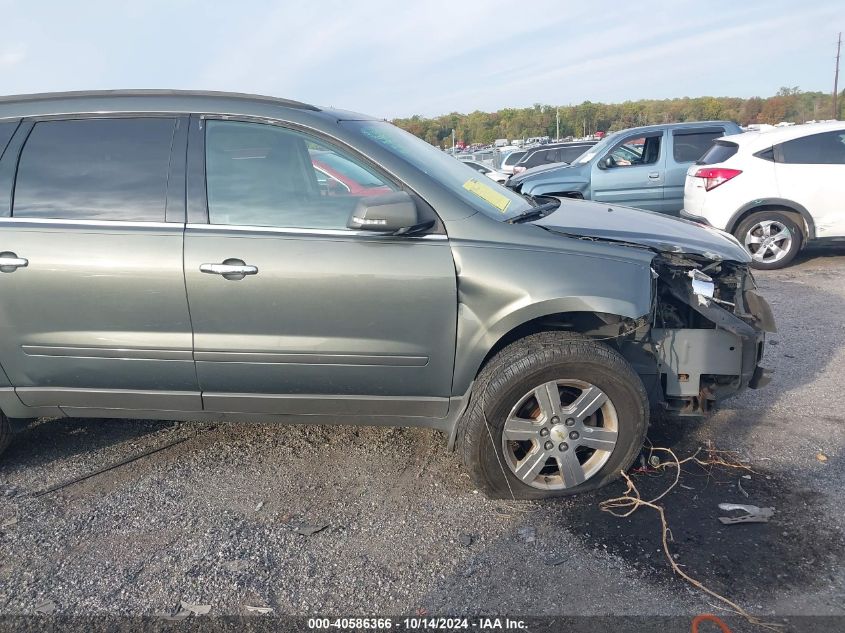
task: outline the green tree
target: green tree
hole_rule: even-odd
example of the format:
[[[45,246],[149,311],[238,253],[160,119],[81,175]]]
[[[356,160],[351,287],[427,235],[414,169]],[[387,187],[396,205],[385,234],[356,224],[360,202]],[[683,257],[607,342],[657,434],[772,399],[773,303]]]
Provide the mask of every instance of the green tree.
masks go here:
[[[831,94],[819,92],[802,92],[798,86],[788,87],[784,86],[769,98],[754,97],[746,98],[705,96],[696,98],[682,97],[672,99],[627,101],[623,103],[597,103],[588,101],[575,105],[558,106],[538,102],[527,108],[505,108],[495,112],[476,111],[468,114],[454,112],[430,118],[418,116],[396,119],[394,123],[432,144],[443,146],[451,146],[451,131],[455,128],[457,140],[467,143],[490,143],[499,138],[515,139],[536,136],[554,136],[556,129],[556,111],[560,113],[560,130],[562,136],[579,136],[600,131],[613,131],[630,127],[649,124],[718,119],[732,120],[744,125],[751,123],[777,123],[781,121],[800,122],[834,117]],[[839,99],[837,118],[841,118],[845,109],[845,95]]]

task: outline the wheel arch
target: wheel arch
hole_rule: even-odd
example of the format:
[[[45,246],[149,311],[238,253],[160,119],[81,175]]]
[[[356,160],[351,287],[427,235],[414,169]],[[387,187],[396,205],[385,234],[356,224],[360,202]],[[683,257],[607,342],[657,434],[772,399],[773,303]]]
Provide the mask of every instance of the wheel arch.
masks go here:
[[[475,341],[458,342],[458,351],[464,344],[468,350],[465,354],[456,356],[453,393],[461,393],[478,375],[491,358],[509,344],[524,337],[544,331],[557,330],[584,334],[597,333],[602,328],[613,328],[620,324],[642,318],[649,313],[650,306],[647,302],[639,305],[616,299],[603,297],[567,297],[532,304],[510,313],[482,332]]]
[[[743,220],[753,213],[769,210],[787,211],[798,215],[803,221],[798,225],[802,230],[804,243],[816,238],[816,229],[814,221],[808,210],[803,206],[791,200],[778,198],[765,198],[748,202],[737,210],[731,217],[726,227],[726,231],[732,234]]]

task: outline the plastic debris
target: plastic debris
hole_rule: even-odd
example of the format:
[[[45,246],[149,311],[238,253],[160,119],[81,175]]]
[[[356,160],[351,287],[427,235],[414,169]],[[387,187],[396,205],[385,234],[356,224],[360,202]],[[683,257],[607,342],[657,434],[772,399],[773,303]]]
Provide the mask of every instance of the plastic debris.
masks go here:
[[[181,600],[180,604],[181,608],[189,611],[195,615],[205,615],[209,613],[211,609],[211,605],[202,605],[187,603]]]
[[[180,600],[180,607],[176,612],[170,615],[163,615],[164,619],[172,621],[181,621],[193,615],[197,616],[206,615],[211,611],[211,605],[201,605],[189,603]]]
[[[47,615],[53,614],[56,610],[57,606],[56,603],[51,600],[45,600],[33,606],[35,612]]]
[[[660,466],[661,462],[659,456],[655,455],[651,455],[648,460],[651,467],[656,469]]]
[[[747,498],[750,496],[748,494],[742,486],[741,479],[738,479],[737,483],[737,487],[740,492]]]
[[[256,606],[244,605],[244,609],[248,612],[256,613],[261,614],[270,614],[275,610],[271,607],[260,607]]]
[[[259,512],[263,507],[265,503],[266,502],[262,501],[258,503],[255,508],[255,512]]]
[[[828,461],[828,459],[826,455],[820,452],[816,454],[816,459],[820,462],[824,463]]]
[[[727,512],[738,511],[742,512],[742,514],[726,517],[718,517],[720,522],[724,524],[763,522],[767,522],[773,516],[775,509],[771,507],[766,508],[762,508],[752,505],[748,505],[728,503],[721,503],[717,506],[722,510]]]
[[[320,532],[324,530],[328,527],[328,524],[316,525],[304,525],[292,526],[293,531],[300,535],[304,536],[309,537]]]
[[[249,568],[249,561],[240,559],[236,560],[232,560],[224,562],[223,565],[227,570],[234,572],[241,572]]]
[[[527,543],[531,543],[535,542],[536,538],[536,529],[532,526],[523,526],[518,529],[518,533],[521,538]]]

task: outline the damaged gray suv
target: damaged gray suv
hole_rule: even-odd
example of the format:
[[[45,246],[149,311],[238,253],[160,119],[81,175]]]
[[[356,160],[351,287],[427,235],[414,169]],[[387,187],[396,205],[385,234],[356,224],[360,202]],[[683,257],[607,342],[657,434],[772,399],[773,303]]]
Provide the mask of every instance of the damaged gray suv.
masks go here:
[[[172,91],[119,91],[0,97],[0,410],[0,448],[5,448],[18,421],[42,416],[408,425],[438,428],[459,451],[477,486],[492,496],[544,497],[576,493],[603,485],[629,466],[640,450],[652,409],[682,416],[703,416],[720,400],[769,380],[761,362],[765,332],[774,330],[770,308],[756,291],[745,250],[732,236],[658,214],[578,200],[520,197],[388,122],[271,97]]]

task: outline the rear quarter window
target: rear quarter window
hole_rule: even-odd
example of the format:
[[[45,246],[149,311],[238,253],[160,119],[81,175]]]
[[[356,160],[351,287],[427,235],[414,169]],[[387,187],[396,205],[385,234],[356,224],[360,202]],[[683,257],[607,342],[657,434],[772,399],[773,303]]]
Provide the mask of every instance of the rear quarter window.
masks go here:
[[[784,142],[777,147],[780,155],[779,162],[790,164],[845,164],[845,129],[814,134]]]
[[[18,121],[8,122],[0,122],[0,158],[2,158],[5,149],[18,126]]]
[[[736,154],[738,150],[738,144],[727,141],[715,141],[696,162],[696,164],[703,165],[715,164],[724,162]]]

